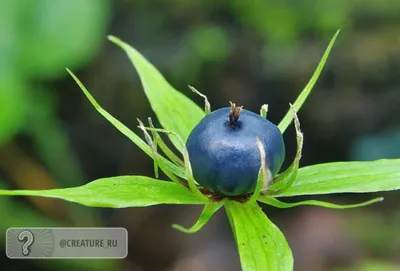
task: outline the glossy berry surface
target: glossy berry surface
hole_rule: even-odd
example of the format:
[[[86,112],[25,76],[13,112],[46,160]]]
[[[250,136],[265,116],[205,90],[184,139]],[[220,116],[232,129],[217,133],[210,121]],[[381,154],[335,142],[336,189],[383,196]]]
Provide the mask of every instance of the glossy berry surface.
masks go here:
[[[263,145],[266,155],[266,164],[273,178],[281,168],[285,155],[285,148],[282,135],[276,125],[259,115],[247,110],[240,110],[235,118],[231,116],[234,112],[234,108],[227,107],[219,109],[204,117],[192,131],[186,143],[187,148],[195,180],[204,187],[214,192],[227,196],[238,196],[253,192],[255,188],[260,167],[260,152],[256,143],[257,136]]]

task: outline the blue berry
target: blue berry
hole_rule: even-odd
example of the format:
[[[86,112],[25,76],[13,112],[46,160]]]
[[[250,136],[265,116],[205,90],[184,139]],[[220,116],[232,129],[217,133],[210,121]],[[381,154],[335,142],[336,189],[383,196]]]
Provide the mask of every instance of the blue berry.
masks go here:
[[[214,111],[202,119],[192,131],[186,143],[187,148],[195,180],[202,186],[214,192],[227,196],[237,196],[247,194],[253,192],[257,183],[257,179],[260,166],[260,153],[256,143],[257,136],[263,145],[266,153],[266,164],[273,178],[279,171],[285,158],[285,148],[282,135],[276,125],[259,115],[244,109],[237,107],[233,104],[232,107],[226,107]]]

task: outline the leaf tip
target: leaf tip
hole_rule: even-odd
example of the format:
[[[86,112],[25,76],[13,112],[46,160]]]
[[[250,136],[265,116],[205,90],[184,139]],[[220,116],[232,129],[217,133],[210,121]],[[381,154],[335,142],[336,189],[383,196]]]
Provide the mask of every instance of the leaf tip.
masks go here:
[[[189,230],[191,229],[188,229],[180,225],[176,224],[172,224],[172,228],[173,228],[184,233],[191,233],[193,232]]]
[[[65,65],[65,69],[73,78],[74,76],[74,75],[72,71],[66,66]]]
[[[116,43],[120,42],[120,39],[112,35],[108,35],[107,38],[109,40],[114,43]]]
[[[65,67],[66,70],[74,80],[76,83],[80,88],[88,99],[97,110],[98,110],[101,108],[100,106],[94,98],[86,88],[84,85],[72,71],[67,67]]]
[[[337,38],[341,30],[339,28],[335,33],[332,39],[331,43],[335,42],[335,41]]]
[[[330,41],[326,50],[324,54],[325,55],[326,55],[326,58],[324,62],[324,65],[327,59],[334,44],[335,43],[338,36],[341,30],[339,29],[338,29],[333,36]],[[325,57],[324,55],[323,57],[324,59]]]
[[[144,127],[143,122],[138,118],[136,118],[136,119],[139,124],[139,125]],[[139,128],[141,128],[140,126]]]

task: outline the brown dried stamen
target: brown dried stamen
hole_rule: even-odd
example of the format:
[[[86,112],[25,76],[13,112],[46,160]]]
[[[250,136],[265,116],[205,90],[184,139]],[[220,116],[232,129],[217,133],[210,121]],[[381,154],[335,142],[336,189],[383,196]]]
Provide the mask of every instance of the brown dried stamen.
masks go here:
[[[229,126],[235,128],[236,128],[237,124],[240,114],[243,109],[243,106],[236,106],[236,104],[230,101],[231,110],[229,114]]]

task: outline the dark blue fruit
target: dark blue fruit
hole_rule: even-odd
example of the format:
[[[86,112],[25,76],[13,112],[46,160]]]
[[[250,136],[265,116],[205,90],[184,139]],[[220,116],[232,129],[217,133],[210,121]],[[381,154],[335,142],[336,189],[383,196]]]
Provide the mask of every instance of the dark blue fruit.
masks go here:
[[[219,109],[204,117],[192,131],[186,143],[195,180],[204,187],[214,192],[228,196],[235,196],[242,195],[253,192],[255,188],[260,167],[260,153],[255,140],[258,136],[264,147],[266,154],[266,164],[273,178],[281,168],[285,155],[285,148],[282,135],[276,125],[259,115],[244,109],[234,106]]]

